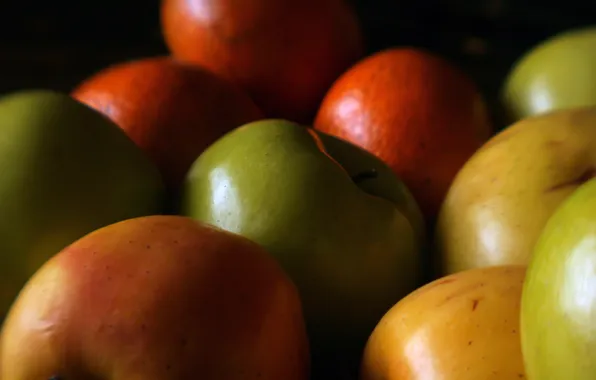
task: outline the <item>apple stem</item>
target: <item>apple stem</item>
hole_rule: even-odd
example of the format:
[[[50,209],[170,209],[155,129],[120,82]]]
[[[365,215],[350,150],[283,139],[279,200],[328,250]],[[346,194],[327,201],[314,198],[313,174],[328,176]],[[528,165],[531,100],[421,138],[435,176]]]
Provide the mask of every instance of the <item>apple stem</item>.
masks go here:
[[[376,169],[372,169],[366,170],[356,174],[351,177],[353,182],[355,183],[359,183],[369,179],[373,179],[378,177],[378,173]]]

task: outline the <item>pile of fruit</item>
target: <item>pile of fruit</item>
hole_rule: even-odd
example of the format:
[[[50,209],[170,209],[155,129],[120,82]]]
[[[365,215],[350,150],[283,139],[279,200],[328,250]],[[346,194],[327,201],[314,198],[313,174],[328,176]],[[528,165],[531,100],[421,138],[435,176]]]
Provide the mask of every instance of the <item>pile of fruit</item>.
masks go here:
[[[596,226],[596,53],[596,27],[567,31],[552,37],[522,56],[503,83],[502,104],[509,126],[495,126],[480,91],[467,74],[447,59],[419,48],[398,46],[366,55],[358,17],[344,0],[162,0],[161,27],[171,55],[117,63],[84,80],[69,94],[47,90],[21,91],[0,97],[0,306],[0,380],[242,380],[360,379],[371,380],[596,379]]]

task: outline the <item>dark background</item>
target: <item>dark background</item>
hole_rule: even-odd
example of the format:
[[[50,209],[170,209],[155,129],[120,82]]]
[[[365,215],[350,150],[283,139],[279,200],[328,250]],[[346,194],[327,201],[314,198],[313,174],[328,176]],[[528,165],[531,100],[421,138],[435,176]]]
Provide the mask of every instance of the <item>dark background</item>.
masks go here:
[[[490,100],[494,95],[512,63],[525,51],[543,39],[566,29],[596,23],[596,0],[408,0],[351,0],[357,10],[364,28],[370,52],[393,45],[410,45],[424,47],[440,53],[456,62],[474,77]],[[59,0],[34,2],[22,0],[2,0],[0,11],[0,66],[3,75],[0,81],[0,94],[24,88],[41,87],[67,91],[86,76],[111,63],[134,58],[167,53],[161,37],[159,25],[159,0],[113,0],[91,1]]]

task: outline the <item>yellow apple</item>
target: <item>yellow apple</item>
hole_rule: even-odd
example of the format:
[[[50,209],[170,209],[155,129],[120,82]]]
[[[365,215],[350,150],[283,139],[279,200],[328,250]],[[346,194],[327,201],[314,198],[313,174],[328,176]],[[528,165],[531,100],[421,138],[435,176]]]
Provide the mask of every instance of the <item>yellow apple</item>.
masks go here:
[[[442,206],[436,228],[435,251],[439,274],[447,274],[472,268],[494,265],[516,264],[527,265],[534,245],[547,220],[560,203],[578,187],[596,174],[596,107],[582,107],[547,113],[522,120],[504,130],[490,140],[474,154],[457,175]]]
[[[415,291],[400,301],[382,318],[368,341],[362,361],[360,380],[517,380],[525,378],[522,358],[519,328],[519,317],[522,288],[525,275],[525,266],[498,266],[489,268],[479,268],[457,273],[434,281]]]

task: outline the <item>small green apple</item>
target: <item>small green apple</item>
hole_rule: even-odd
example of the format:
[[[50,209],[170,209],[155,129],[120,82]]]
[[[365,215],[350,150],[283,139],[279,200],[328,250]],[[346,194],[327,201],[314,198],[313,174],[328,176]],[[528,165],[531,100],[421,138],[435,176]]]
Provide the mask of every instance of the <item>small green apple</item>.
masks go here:
[[[596,26],[592,26],[566,31],[544,41],[530,50],[515,63],[505,82],[501,96],[507,124],[527,117],[555,110],[585,106],[596,105]]]
[[[208,148],[196,161],[189,172],[182,202],[182,213],[247,237],[263,245],[275,256],[297,285],[301,293],[308,326],[314,349],[353,344],[364,346],[366,339],[384,313],[396,302],[419,284],[420,254],[424,228],[420,211],[408,190],[383,162],[356,146],[306,127],[283,120],[270,119],[247,124],[225,135]]]
[[[0,317],[2,318],[26,281],[46,260],[77,239],[96,229],[121,220],[161,212],[163,187],[159,172],[129,138],[114,124],[100,114],[66,95],[44,90],[31,90],[5,95],[0,101]]]
[[[523,290],[521,310],[521,329],[522,347],[528,379],[535,380],[584,380],[596,378],[596,362],[594,358],[596,351],[596,179],[592,179],[580,187],[568,198],[561,205],[550,218],[537,243],[528,270]]]

